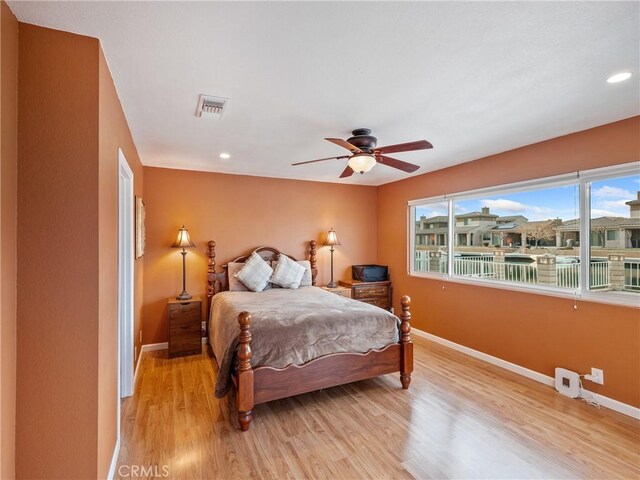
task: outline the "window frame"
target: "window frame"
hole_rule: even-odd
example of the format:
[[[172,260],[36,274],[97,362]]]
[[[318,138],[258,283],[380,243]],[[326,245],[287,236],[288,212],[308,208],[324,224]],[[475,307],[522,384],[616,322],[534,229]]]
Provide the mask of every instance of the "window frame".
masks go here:
[[[626,306],[640,307],[640,295],[632,292],[615,292],[590,290],[590,273],[591,247],[590,243],[591,217],[591,183],[595,181],[638,174],[640,170],[640,160],[628,163],[517,182],[407,201],[408,239],[407,274],[412,277],[433,279],[486,287],[565,298]],[[527,284],[489,279],[482,279],[454,274],[453,264],[456,229],[455,220],[455,201],[474,199],[479,196],[515,193],[562,186],[574,185],[578,187],[578,209],[580,238],[588,241],[580,241],[579,255],[580,261],[580,279],[578,287],[573,289],[558,287]],[[426,204],[446,202],[448,210],[447,273],[415,271],[415,209]]]

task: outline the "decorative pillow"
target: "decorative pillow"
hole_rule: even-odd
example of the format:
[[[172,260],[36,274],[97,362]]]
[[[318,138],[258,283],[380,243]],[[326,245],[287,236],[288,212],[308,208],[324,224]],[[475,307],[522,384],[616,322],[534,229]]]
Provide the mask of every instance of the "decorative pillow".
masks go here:
[[[284,288],[295,289],[299,288],[300,284],[305,272],[305,268],[295,261],[285,255],[281,254],[271,277],[270,282],[279,285]]]
[[[300,287],[308,286],[312,286],[312,274],[311,270],[310,261],[308,260],[302,260],[296,262],[301,265],[305,268],[305,272],[302,278],[300,283]]]
[[[245,286],[235,275],[245,266],[245,263],[237,262],[230,262],[227,266],[228,275],[229,291],[250,291]]]
[[[243,268],[235,274],[235,277],[241,281],[248,289],[255,292],[259,292],[265,289],[273,272],[271,266],[256,253],[254,252],[245,263]]]

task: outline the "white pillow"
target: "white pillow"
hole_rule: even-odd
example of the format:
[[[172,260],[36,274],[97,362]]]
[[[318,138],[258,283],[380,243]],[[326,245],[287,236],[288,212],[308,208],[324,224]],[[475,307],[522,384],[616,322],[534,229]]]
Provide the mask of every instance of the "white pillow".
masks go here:
[[[302,279],[306,270],[303,266],[285,255],[281,254],[271,277],[270,282],[280,286],[284,288],[295,289],[299,288]]]
[[[239,272],[235,274],[235,277],[241,281],[248,289],[255,292],[259,292],[265,289],[273,272],[271,266],[256,253],[254,252],[245,263],[244,267]]]
[[[300,283],[300,287],[308,286],[312,286],[312,274],[311,270],[310,261],[308,260],[302,260],[296,262],[301,265],[305,268],[305,272],[302,278]]]

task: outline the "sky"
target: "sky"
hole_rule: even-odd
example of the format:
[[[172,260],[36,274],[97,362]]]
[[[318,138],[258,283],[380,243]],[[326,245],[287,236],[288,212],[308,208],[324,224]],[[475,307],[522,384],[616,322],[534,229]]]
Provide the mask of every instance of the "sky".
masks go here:
[[[578,185],[573,185],[540,190],[500,195],[484,196],[473,200],[455,201],[456,215],[480,210],[485,206],[490,208],[490,213],[502,216],[523,215],[531,221],[559,218],[564,221],[579,217]],[[640,174],[631,176],[605,180],[591,183],[591,217],[596,218],[604,216],[629,217],[629,208],[624,202],[637,199],[637,193],[640,188]],[[446,201],[424,207],[416,207],[416,217],[425,216],[447,215],[447,206]]]

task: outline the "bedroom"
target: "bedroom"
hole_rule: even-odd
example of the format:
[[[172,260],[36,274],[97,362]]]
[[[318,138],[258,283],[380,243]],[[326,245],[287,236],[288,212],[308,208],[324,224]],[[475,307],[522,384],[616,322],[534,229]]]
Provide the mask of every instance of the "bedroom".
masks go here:
[[[516,3],[326,4],[2,2],[2,278],[0,478],[77,478],[134,477],[140,470],[117,471],[121,465],[163,469],[165,456],[173,478],[202,477],[203,468],[227,468],[220,456],[209,456],[211,442],[228,438],[233,470],[218,476],[260,474],[280,477],[280,464],[261,461],[276,430],[288,438],[277,451],[289,460],[285,447],[300,450],[317,471],[291,470],[291,476],[537,477],[637,476],[640,393],[640,322],[635,294],[569,286],[563,290],[526,284],[505,286],[455,270],[463,261],[499,272],[500,254],[538,256],[538,238],[514,227],[509,241],[499,230],[465,230],[463,215],[487,207],[489,215],[521,215],[533,223],[562,217],[563,225],[541,248],[559,258],[569,250],[583,268],[591,250],[566,242],[591,233],[569,223],[588,207],[633,218],[633,197],[603,197],[607,204],[588,206],[580,186],[603,181],[596,170],[639,161],[638,3]],[[159,351],[148,347],[167,342],[167,300],[182,291],[182,256],[171,245],[183,224],[194,241],[186,256],[186,288],[192,295],[207,299],[207,241],[216,241],[217,273],[228,262],[265,244],[302,260],[308,257],[308,241],[317,240],[318,285],[327,285],[333,264],[335,280],[349,281],[353,264],[388,265],[396,314],[402,295],[410,295],[415,362],[411,387],[402,391],[398,373],[257,406],[250,430],[239,432],[233,397],[200,412],[215,417],[201,443],[192,443],[202,430],[190,416],[169,434],[156,417],[141,434],[159,457],[126,457],[134,448],[123,436],[132,426],[128,399],[122,405],[124,421],[118,442],[118,148],[133,173],[133,194],[145,201],[145,254],[132,262],[133,358],[142,359],[137,378],[140,390]],[[346,153],[323,137],[348,138],[355,128],[370,127],[382,146],[426,139],[434,148],[392,156],[422,167],[411,175],[379,164],[369,172],[339,179],[347,159],[296,166],[290,164]],[[557,366],[588,375],[593,367],[604,371],[604,385],[583,381],[603,405],[601,409],[559,395],[549,383]],[[213,364],[206,353],[157,362],[170,375],[204,375],[197,384],[213,403]],[[571,189],[558,215],[515,208],[517,189]],[[381,425],[404,453],[389,453],[382,444],[368,449],[358,442],[381,438],[366,414],[382,419],[392,404],[403,406],[391,418],[399,426]],[[441,215],[451,219],[442,232],[445,245],[419,244],[422,206],[425,220]],[[222,119],[195,116],[200,93],[230,98]],[[573,421],[580,432],[591,422],[601,445],[560,440]],[[332,407],[344,431],[319,432]],[[535,407],[547,413],[545,438],[537,437]],[[332,256],[323,244],[331,227],[340,240]],[[515,390],[524,415],[511,415],[514,404],[501,404]],[[614,269],[635,256],[635,248],[625,248],[625,259],[605,259]],[[622,226],[614,235],[602,229],[603,243],[627,238]],[[538,281],[544,271],[575,268],[537,263]],[[148,391],[162,406],[167,384]],[[611,85],[607,77],[628,70],[632,77]],[[633,172],[611,169],[604,178],[633,177]],[[362,407],[349,424],[350,401]],[[301,412],[312,412],[317,423],[305,424]],[[157,438],[174,439],[157,451]],[[497,200],[509,200],[512,210],[501,209]],[[445,211],[430,207],[445,201]],[[482,260],[467,257],[481,251]]]

